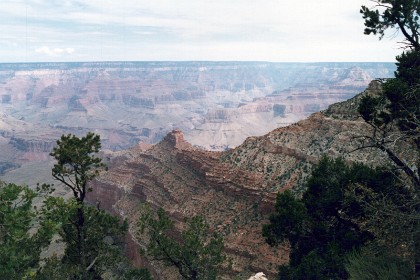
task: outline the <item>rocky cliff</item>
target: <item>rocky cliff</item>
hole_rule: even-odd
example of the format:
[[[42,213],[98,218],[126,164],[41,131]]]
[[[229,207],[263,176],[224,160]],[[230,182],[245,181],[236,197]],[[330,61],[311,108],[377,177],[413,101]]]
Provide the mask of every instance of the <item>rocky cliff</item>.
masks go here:
[[[372,78],[391,76],[394,64],[362,63],[308,63],[222,62],[104,62],[100,63],[64,63],[0,64],[0,112],[36,126],[39,130],[52,129],[61,132],[77,134],[93,130],[101,134],[104,148],[115,150],[127,149],[137,142],[157,143],[172,129],[182,129],[192,144],[202,146],[208,149],[217,146],[221,149],[239,145],[247,136],[264,134],[280,125],[290,124],[307,116],[311,113],[326,108],[329,104],[347,99],[363,89]],[[275,113],[273,109],[274,102],[287,106],[282,114]],[[245,134],[242,127],[248,128]]]
[[[154,144],[162,140],[167,133],[175,129],[181,129],[190,144],[210,150],[220,151],[239,146],[248,136],[261,136],[274,129],[294,123],[334,103],[350,98],[365,88],[373,77],[390,77],[395,67],[392,63],[284,63],[250,62],[91,62],[87,63],[30,63],[14,64],[0,63],[0,168],[2,180],[16,181],[24,177],[30,180],[21,182],[30,185],[37,183],[31,179],[42,173],[44,178],[51,177],[48,170],[40,169],[48,164],[48,154],[57,139],[63,134],[71,133],[81,136],[91,131],[101,135],[102,147],[114,151],[127,149],[140,142]]]
[[[126,152],[113,160],[111,170],[94,182],[93,192],[89,194],[89,199],[93,202],[100,201],[101,206],[128,219],[131,223],[130,231],[135,232],[135,223],[141,211],[140,203],[148,201],[154,208],[163,207],[177,223],[177,227],[181,228],[185,218],[198,214],[204,215],[215,231],[220,231],[225,237],[226,250],[232,258],[233,265],[231,271],[226,269],[225,274],[229,278],[241,272],[262,271],[260,270],[275,272],[277,263],[287,261],[287,250],[274,250],[265,244],[260,236],[262,217],[267,214],[272,205],[264,200],[263,192],[259,187],[263,182],[263,176],[255,172],[250,172],[232,168],[226,163],[221,160],[222,153],[204,151],[196,148],[184,140],[183,132],[175,130],[167,135],[164,140],[145,151],[141,151],[137,148]],[[152,262],[151,269],[166,279],[174,279],[160,264]],[[132,248],[129,253],[133,259],[139,259],[136,248]],[[135,240],[141,247],[142,240]],[[270,264],[266,263],[270,259]]]
[[[55,142],[60,136],[59,132],[53,130],[48,128],[42,129],[35,125],[22,119],[17,119],[9,114],[0,114],[0,176],[12,171],[20,169],[23,165],[38,162],[48,163],[49,159],[49,155]],[[2,176],[2,180],[25,184],[34,184],[37,182],[42,182],[42,180],[33,180],[21,181],[22,178],[33,178],[44,177],[39,175],[50,174],[49,170],[42,170],[36,169],[36,164],[29,169],[23,170],[16,175],[6,176]],[[44,167],[45,164],[40,164]]]
[[[356,115],[358,96],[346,102],[334,105],[324,112],[315,113],[308,118],[289,126],[276,129],[264,136],[248,138],[243,144],[234,149],[223,152],[210,152],[196,148],[186,141],[182,132],[177,130],[172,131],[159,143],[146,150],[139,147],[123,152],[113,159],[110,170],[94,182],[94,192],[88,197],[92,202],[101,201],[101,205],[130,221],[130,231],[136,244],[141,247],[145,242],[135,235],[136,228],[135,223],[141,212],[141,204],[148,201],[154,208],[163,207],[177,223],[178,228],[183,228],[184,218],[196,215],[204,215],[213,228],[223,234],[225,239],[226,251],[232,259],[232,268],[222,272],[226,279],[231,279],[236,275],[248,275],[252,272],[263,272],[271,278],[276,274],[278,264],[288,262],[288,247],[271,248],[266,245],[261,235],[261,228],[273,210],[276,194],[280,191],[290,188],[297,193],[302,192],[304,181],[314,164],[324,155],[335,157],[341,156],[350,162],[359,161],[374,165],[383,162],[384,156],[377,150],[357,150],[362,144],[360,136],[370,132],[370,127]],[[168,272],[160,263],[151,262],[149,267],[162,278],[173,279],[173,274]],[[373,82],[364,94],[371,94],[380,90],[379,83]],[[138,255],[137,250],[130,247],[131,258],[144,262]]]

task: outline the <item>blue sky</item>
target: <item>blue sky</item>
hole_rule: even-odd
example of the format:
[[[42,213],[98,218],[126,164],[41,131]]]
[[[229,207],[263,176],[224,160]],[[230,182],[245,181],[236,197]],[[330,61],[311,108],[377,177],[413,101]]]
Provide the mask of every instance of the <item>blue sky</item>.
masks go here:
[[[231,0],[99,0],[0,0],[0,62],[77,61],[183,61],[188,60],[302,62],[333,61],[394,61],[394,57],[401,52],[397,43],[398,39],[392,32],[380,42],[377,37],[363,35],[363,19],[359,13],[360,5],[373,6],[369,0]]]

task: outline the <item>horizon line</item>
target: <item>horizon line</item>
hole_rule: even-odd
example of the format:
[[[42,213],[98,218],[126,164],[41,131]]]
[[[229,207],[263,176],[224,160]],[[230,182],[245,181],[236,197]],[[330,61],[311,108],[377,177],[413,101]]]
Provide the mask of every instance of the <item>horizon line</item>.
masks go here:
[[[109,60],[97,61],[91,60],[93,61],[46,61],[10,62],[0,62],[0,64],[53,64],[55,63],[59,64],[68,63],[128,63],[139,63],[137,62],[146,63],[157,63],[155,62],[164,63],[276,63],[293,64],[326,63],[395,63],[395,61],[278,61],[256,60]]]

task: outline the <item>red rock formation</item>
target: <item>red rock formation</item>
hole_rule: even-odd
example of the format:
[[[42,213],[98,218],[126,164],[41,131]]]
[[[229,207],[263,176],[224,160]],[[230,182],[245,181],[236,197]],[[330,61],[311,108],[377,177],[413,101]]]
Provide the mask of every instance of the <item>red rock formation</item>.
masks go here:
[[[222,153],[203,151],[195,148],[185,141],[181,131],[172,131],[162,142],[143,152],[138,149],[126,153],[125,161],[121,161],[121,156],[117,159],[121,164],[112,163],[114,167],[106,174],[94,182],[93,190],[88,197],[91,202],[100,201],[101,206],[134,222],[139,214],[136,205],[146,201],[155,207],[163,207],[181,226],[185,218],[196,214],[204,215],[213,228],[221,232],[225,236],[226,251],[233,259],[233,267],[231,271],[226,270],[225,275],[232,275],[247,270],[256,271],[263,271],[268,275],[274,275],[277,268],[276,264],[287,261],[288,251],[284,248],[276,250],[266,245],[261,237],[261,222],[272,209],[274,195],[270,197],[263,193],[260,187],[264,184],[262,174],[234,168],[220,160]],[[129,254],[138,263],[144,261],[130,249]],[[163,268],[158,266],[158,273],[164,273]],[[129,230],[135,231],[134,225]],[[136,240],[141,244],[143,240]]]
[[[143,246],[145,241],[137,236],[135,223],[141,212],[140,203],[147,202],[154,208],[162,207],[176,222],[177,229],[182,229],[185,218],[197,215],[203,215],[215,230],[223,234],[225,241],[225,250],[232,260],[232,268],[222,271],[223,277],[228,280],[241,273],[263,272],[271,278],[275,277],[278,265],[288,261],[288,247],[271,248],[265,243],[261,235],[261,228],[273,210],[276,194],[280,191],[291,188],[296,193],[301,193],[306,179],[313,165],[325,154],[332,156],[342,156],[348,161],[362,161],[369,164],[383,163],[384,157],[376,150],[350,152],[361,145],[359,135],[369,133],[369,127],[363,121],[355,117],[355,100],[350,100],[348,105],[343,105],[339,108],[331,108],[328,113],[316,113],[309,118],[290,126],[277,129],[264,136],[248,138],[241,146],[226,152],[208,152],[194,147],[185,140],[182,132],[178,130],[172,131],[159,143],[146,150],[137,147],[124,153],[112,160],[110,171],[99,178],[93,184],[94,192],[89,194],[89,200],[93,202],[99,200],[102,206],[128,219],[130,223],[130,230],[136,244]],[[155,262],[149,262],[150,266],[160,278],[175,279],[173,274],[160,264]],[[136,249],[131,246],[128,254],[139,263],[145,263],[137,254]],[[341,109],[346,115],[338,115]]]
[[[343,137],[332,138],[345,130],[346,125],[353,128],[361,127],[364,123],[329,119],[320,114],[315,114],[309,119],[288,127],[276,130],[266,136],[249,138],[237,149],[227,152],[209,152],[195,148],[185,140],[181,131],[175,130],[168,134],[162,142],[144,151],[138,148],[130,151],[123,157],[117,157],[118,164],[113,163],[113,168],[106,174],[94,182],[94,191],[88,196],[91,201],[100,200],[102,206],[128,219],[131,223],[130,231],[135,232],[135,222],[139,215],[139,203],[147,202],[156,208],[163,207],[181,228],[185,218],[198,214],[205,216],[214,229],[224,234],[226,251],[233,260],[232,270],[223,271],[226,278],[248,270],[252,272],[261,271],[273,278],[279,264],[288,261],[288,251],[286,247],[275,249],[266,245],[261,235],[261,228],[268,216],[273,211],[276,193],[282,189],[295,187],[301,184],[313,163],[317,162],[322,153],[307,143],[313,142],[316,134],[318,143],[333,142],[324,152],[333,151],[334,144],[342,143]],[[169,277],[162,266],[152,264],[156,273]],[[133,259],[140,259],[131,249],[130,253]],[[136,240],[139,244],[143,244],[143,240]]]

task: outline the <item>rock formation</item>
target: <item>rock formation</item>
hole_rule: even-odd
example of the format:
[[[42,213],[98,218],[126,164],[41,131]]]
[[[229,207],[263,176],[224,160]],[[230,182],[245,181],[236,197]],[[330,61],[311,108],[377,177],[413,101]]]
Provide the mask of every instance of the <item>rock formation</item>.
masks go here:
[[[232,147],[242,143],[247,136],[264,134],[280,125],[290,124],[326,107],[332,103],[347,99],[364,89],[372,78],[390,76],[394,68],[394,64],[362,63],[310,63],[306,64],[253,62],[133,62],[93,63],[64,63],[0,64],[0,112],[35,125],[40,129],[52,128],[61,132],[79,133],[94,130],[102,135],[104,147],[114,150],[125,149],[140,141],[150,143],[157,143],[172,129],[182,129],[191,143],[209,149],[213,145]],[[286,106],[282,115],[272,109],[275,103]],[[247,127],[246,134],[242,128]]]
[[[288,247],[271,248],[266,245],[261,235],[262,224],[266,223],[268,215],[273,211],[276,194],[280,191],[290,188],[298,194],[302,192],[304,183],[313,165],[324,155],[335,157],[340,156],[350,162],[359,161],[374,165],[383,162],[384,156],[377,150],[361,151],[356,149],[363,144],[358,136],[369,133],[370,128],[364,121],[357,117],[356,109],[359,96],[346,102],[334,105],[324,112],[315,113],[308,118],[292,125],[276,129],[264,136],[248,138],[243,144],[234,149],[223,152],[210,152],[196,148],[186,141],[182,132],[177,129],[168,134],[162,141],[146,150],[137,147],[121,153],[112,160],[110,170],[94,182],[93,192],[89,196],[90,202],[101,201],[102,206],[118,215],[128,219],[133,240],[141,247],[145,242],[136,235],[136,221],[142,211],[140,205],[146,201],[154,208],[163,207],[176,222],[178,228],[183,228],[184,218],[202,214],[212,226],[212,229],[222,233],[225,239],[225,251],[232,260],[232,268],[222,271],[224,278],[229,279],[236,275],[246,275],[260,271],[273,278],[279,265],[288,261]],[[159,263],[151,262],[150,266],[155,273],[166,279],[172,279],[169,272]],[[145,261],[138,256],[138,252],[130,246],[130,255],[134,259]],[[364,95],[380,89],[374,81]]]
[[[255,275],[249,278],[248,280],[269,280],[265,277],[266,275],[264,273],[260,272]]]
[[[392,75],[393,64],[353,64],[337,63],[299,64],[217,62],[160,62],[134,63],[97,63],[0,65],[0,172],[7,173],[1,178],[18,183],[49,182],[50,170],[48,153],[62,133],[84,134],[88,131],[98,132],[103,140],[104,156],[110,159],[110,171],[95,181],[89,198],[92,203],[100,202],[100,206],[130,221],[128,255],[139,264],[149,266],[154,273],[168,279],[176,275],[159,263],[147,260],[139,255],[137,248],[144,245],[144,241],[136,235],[136,222],[141,212],[140,204],[147,202],[155,208],[163,207],[176,222],[178,229],[183,227],[184,219],[193,215],[203,215],[216,231],[225,237],[225,249],[232,261],[232,268],[225,267],[221,274],[227,280],[239,275],[243,278],[260,271],[273,278],[279,265],[288,261],[288,247],[270,248],[261,237],[261,227],[273,210],[276,193],[288,188],[299,194],[313,165],[323,155],[342,156],[349,161],[361,161],[374,164],[384,157],[377,151],[365,152],[355,151],[361,144],[359,136],[371,129],[358,116],[355,110],[359,97],[333,105],[323,112],[329,104],[347,99],[363,89],[373,77],[386,77]],[[381,90],[374,82],[367,92]],[[312,113],[311,117],[295,123]]]
[[[48,154],[56,139],[67,133],[83,135],[90,131],[100,134],[103,148],[115,151],[126,149],[140,143],[156,144],[172,129],[181,129],[190,144],[210,150],[224,150],[238,146],[248,137],[263,135],[276,128],[291,124],[306,117],[312,113],[326,108],[329,104],[347,99],[362,90],[373,77],[388,77],[393,74],[394,65],[389,63],[296,63],[236,62],[92,62],[88,63],[52,63],[0,64],[0,168],[3,173],[2,179],[13,180],[15,174],[7,174],[19,167],[19,173],[32,172],[24,177],[30,178],[42,173],[46,177],[50,177],[48,170],[43,172],[39,167],[44,167],[49,158]],[[30,180],[24,184],[37,183]],[[35,166],[34,162],[44,163]]]

